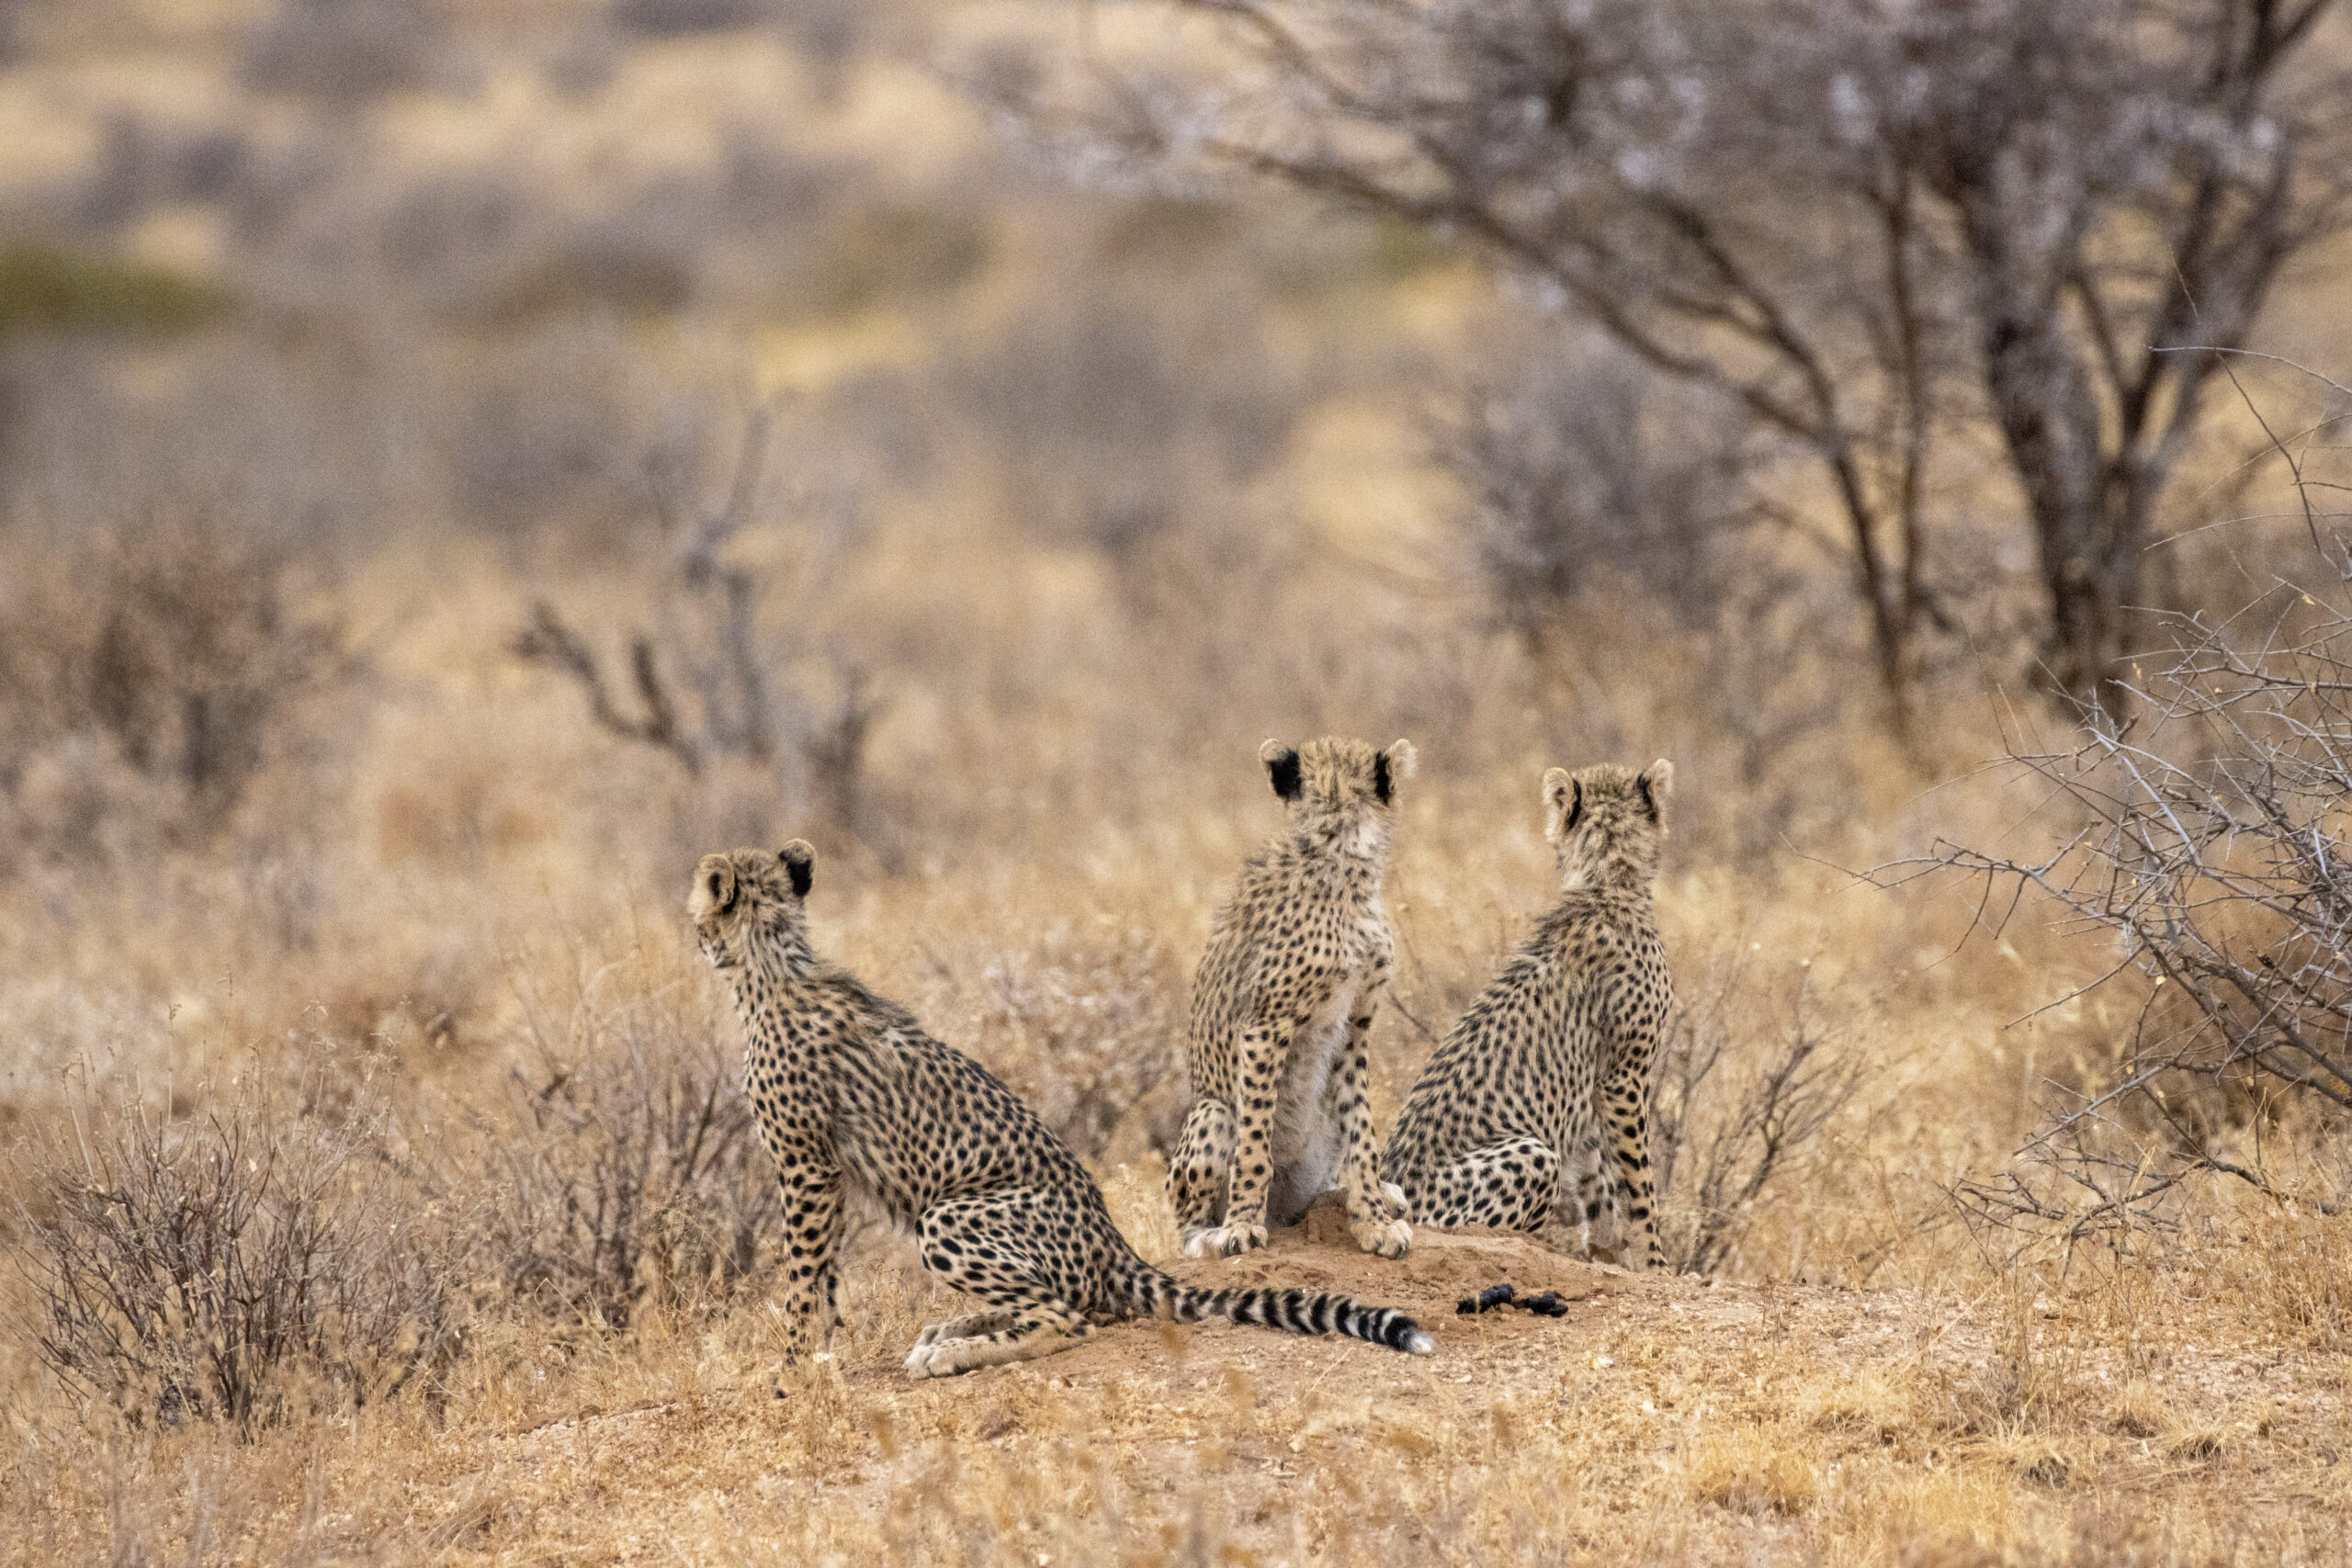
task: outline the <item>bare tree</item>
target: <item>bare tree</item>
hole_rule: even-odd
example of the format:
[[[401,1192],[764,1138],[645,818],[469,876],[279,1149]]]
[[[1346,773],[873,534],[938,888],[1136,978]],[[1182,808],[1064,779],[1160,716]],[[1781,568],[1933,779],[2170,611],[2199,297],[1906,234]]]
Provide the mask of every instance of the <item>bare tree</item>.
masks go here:
[[[2043,668],[2057,691],[2112,709],[2158,501],[2200,418],[2214,360],[2164,353],[2181,344],[2245,344],[2282,265],[2346,220],[2352,80],[2314,40],[2334,0],[1977,0],[1940,6],[1686,0],[1170,0],[1175,9],[1210,18],[1226,50],[1106,64],[1071,104],[1037,74],[1001,71],[982,85],[1047,135],[1067,125],[1087,167],[1247,171],[1471,240],[1665,374],[1715,389],[1806,460],[1838,520],[1883,684],[1900,717],[1929,632],[1947,621],[1930,566],[1936,458],[1963,419],[1991,417],[2038,539],[2048,614]]]
[[[750,416],[721,499],[711,507],[681,510],[674,476],[653,474],[649,485],[662,542],[652,583],[654,625],[627,637],[626,697],[594,647],[548,600],[539,600],[512,645],[517,656],[561,670],[579,685],[600,728],[670,753],[690,775],[699,775],[715,757],[730,756],[766,769],[804,773],[808,801],[825,820],[871,840],[878,826],[865,808],[861,787],[866,742],[884,708],[863,666],[845,656],[763,630],[760,615],[769,600],[787,592],[812,599],[844,534],[849,502],[842,494],[808,491],[791,498],[795,519],[807,526],[787,582],[732,551],[746,531],[773,519],[765,486],[775,423],[774,408],[762,406]],[[828,692],[813,699],[787,680],[787,668],[814,652],[830,678]]]

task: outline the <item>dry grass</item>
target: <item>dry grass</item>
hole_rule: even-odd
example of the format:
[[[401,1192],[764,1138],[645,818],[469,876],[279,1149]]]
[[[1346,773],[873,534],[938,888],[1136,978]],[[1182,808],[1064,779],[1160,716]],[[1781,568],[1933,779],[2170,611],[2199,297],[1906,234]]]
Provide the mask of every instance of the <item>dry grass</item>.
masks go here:
[[[1908,756],[1885,740],[1826,579],[1709,638],[1631,588],[1576,600],[1565,640],[1498,631],[1423,442],[1418,385],[1477,336],[1465,269],[1296,211],[1198,211],[1046,192],[984,151],[885,12],[818,95],[817,45],[782,33],[623,35],[565,12],[453,5],[432,60],[329,92],[355,130],[329,161],[283,164],[312,108],[235,96],[253,18],[28,22],[28,63],[0,78],[0,125],[42,91],[90,119],[86,162],[0,166],[0,198],[89,240],[63,190],[107,160],[146,205],[101,239],[223,266],[253,317],[168,345],[10,347],[0,374],[23,411],[0,479],[0,1562],[1340,1563],[1363,1562],[2339,1562],[2352,1488],[2352,1232],[2340,1135],[2290,1111],[2251,1119],[2283,1198],[2200,1188],[2143,1245],[2015,1262],[1960,1224],[1945,1189],[2011,1152],[2046,1089],[2110,1069],[2133,1009],[2106,991],[2025,1018],[2109,964],[2106,948],[2025,920],[1965,947],[1966,899],[1846,876],[1937,835],[2023,845],[2044,829],[1972,767],[2001,745],[1984,663],[1939,676],[1943,725]],[[1298,1239],[1230,1269],[1332,1281],[1419,1312],[1442,1341],[1427,1361],[1244,1331],[1125,1325],[1065,1356],[933,1387],[899,1379],[906,1340],[952,1309],[888,1235],[860,1231],[834,1359],[778,1377],[765,1303],[767,1170],[729,1089],[735,1027],[681,926],[684,874],[703,850],[818,832],[814,921],[824,948],[1017,1086],[1086,1156],[1146,1255],[1174,1250],[1159,1163],[1177,1105],[1173,1042],[1217,892],[1276,815],[1253,757],[1261,738],[1332,731],[1418,742],[1389,894],[1401,937],[1396,1001],[1374,1026],[1380,1119],[1552,885],[1535,791],[1547,764],[1673,756],[1684,783],[1659,907],[1699,1048],[1719,1063],[1685,1095],[1668,1235],[1704,1242],[1721,1278],[1635,1280],[1493,1237],[1430,1245],[1396,1267]],[[102,1215],[107,1162],[193,1147],[224,1116],[254,1144],[207,1179],[250,1197],[268,1156],[311,1158],[316,1213],[430,1265],[430,1354],[379,1246],[325,1247],[291,1293],[322,1325],[259,1365],[243,1421],[199,1419],[157,1360],[96,1394],[40,1348],[43,1239]],[[749,400],[789,389],[790,472],[726,558],[757,581],[773,688],[819,703],[852,666],[875,682],[860,808],[826,827],[806,755],[679,761],[594,726],[575,683],[508,650],[541,599],[623,670],[628,634],[663,634],[662,546],[642,483],[716,495]],[[646,235],[706,239],[669,314],[483,321],[475,294],[590,229],[625,259]],[[408,180],[458,171],[560,201],[518,209],[508,249],[424,248],[392,281],[321,249],[398,209]],[[957,265],[871,268],[822,320],[762,288],[893,234],[876,210],[938,209]],[[1758,1183],[1741,1118],[1798,1037],[1853,1085]],[[596,204],[664,161],[741,198],[726,215]],[[189,734],[191,696],[234,710],[232,783],[134,742]],[[1502,1275],[1577,1298],[1566,1319],[1453,1316],[1453,1297]],[[114,724],[74,696],[108,636],[141,682]],[[971,51],[1028,14],[972,6],[914,42]],[[218,112],[246,151],[216,170],[164,132]],[[181,1360],[215,1353],[216,1324],[168,1322]],[[152,135],[107,143],[102,111],[137,101]],[[792,209],[808,220],[770,273],[755,264]],[[242,592],[171,593],[248,562]]]

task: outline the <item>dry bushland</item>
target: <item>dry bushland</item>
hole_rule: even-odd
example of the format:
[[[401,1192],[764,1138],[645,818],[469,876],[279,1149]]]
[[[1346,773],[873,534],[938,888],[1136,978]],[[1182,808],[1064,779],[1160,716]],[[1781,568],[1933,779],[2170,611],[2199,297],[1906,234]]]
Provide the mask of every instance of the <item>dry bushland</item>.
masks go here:
[[[1982,1202],[2052,1112],[2115,1089],[2185,1027],[2112,938],[2036,894],[1995,930],[1973,885],[1853,875],[1949,842],[2031,866],[2080,825],[1991,758],[2072,756],[2075,734],[2030,694],[2031,535],[1981,468],[1941,519],[1968,624],[1918,660],[1919,727],[1892,738],[1846,570],[1725,410],[1658,383],[1432,236],[1256,195],[1068,188],[1009,152],[943,77],[1015,86],[1058,11],[694,3],[407,8],[345,0],[325,6],[1,8],[0,124],[76,128],[1,141],[0,214],[46,244],[42,290],[79,288],[71,330],[0,328],[0,1561],[1253,1562],[1767,1561],[1922,1563],[2339,1562],[2352,1492],[2352,1167],[2332,1111],[2242,1075],[2177,1100],[2201,1168],[2153,1112],[2129,1126],[2179,1180],[2066,1245],[2074,1210],[1988,1226]],[[1329,731],[1417,741],[1391,888],[1400,974],[1374,1032],[1380,1120],[1555,885],[1536,795],[1546,765],[1672,756],[1682,782],[1659,908],[1683,1002],[1659,1097],[1671,1277],[1640,1280],[1503,1237],[1435,1238],[1395,1266],[1298,1234],[1228,1271],[1347,1288],[1420,1313],[1442,1339],[1427,1362],[1245,1331],[1119,1326],[1071,1354],[932,1388],[898,1377],[907,1338],[951,1308],[878,1226],[857,1229],[834,1359],[780,1374],[766,1307],[775,1199],[734,1078],[736,1026],[683,927],[684,876],[705,850],[808,834],[822,852],[812,918],[824,948],[1013,1084],[1086,1158],[1147,1255],[1174,1250],[1160,1183],[1189,976],[1231,867],[1276,821],[1257,744]],[[2276,468],[2199,458],[2164,566],[2170,608],[2226,625],[2310,548]],[[185,321],[62,275],[52,259],[103,256],[219,292],[220,311]],[[2341,415],[2308,381],[2240,368],[2283,437]],[[1574,1298],[1566,1319],[1451,1308],[1501,1278]],[[2302,357],[2352,363],[2316,326]]]

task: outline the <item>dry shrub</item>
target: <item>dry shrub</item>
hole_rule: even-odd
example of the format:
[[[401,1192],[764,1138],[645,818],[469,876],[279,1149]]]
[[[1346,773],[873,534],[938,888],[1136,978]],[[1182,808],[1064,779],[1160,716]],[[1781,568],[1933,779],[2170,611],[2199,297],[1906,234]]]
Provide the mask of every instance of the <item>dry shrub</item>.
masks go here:
[[[1563,620],[1587,593],[1640,590],[1689,630],[1713,625],[1743,560],[1754,439],[1727,403],[1645,371],[1630,355],[1516,321],[1489,370],[1463,395],[1458,411],[1437,431],[1436,456],[1468,498],[1464,525],[1476,579],[1500,625],[1536,644],[1566,635]]]
[[[474,1246],[504,1298],[576,1323],[624,1330],[646,1303],[689,1311],[715,1305],[763,1275],[764,1250],[780,1210],[772,1168],[714,1018],[691,1014],[668,989],[641,985],[607,1002],[602,983],[609,968],[583,987],[559,1029],[534,1018],[528,1043],[537,1061],[532,1078],[514,1072],[505,1102],[473,1116],[482,1142],[447,1179],[483,1199]]]
[[[1297,411],[1296,386],[1285,383],[1265,352],[1257,314],[1247,297],[1219,297],[1214,309],[1181,310],[1182,294],[1119,287],[1098,272],[1078,271],[1060,280],[1061,287],[949,367],[946,414],[985,439],[1013,513],[1044,540],[1092,547],[1135,577],[1149,577],[1137,563],[1164,535],[1188,523],[1186,497],[1223,496],[1277,460]]]
[[[2224,1438],[2217,1428],[2200,1427],[2181,1430],[2166,1446],[2167,1455],[2177,1461],[2199,1461],[2212,1459],[2220,1455],[2224,1446]]]
[[[2109,1401],[2102,1372],[2075,1330],[2052,1325],[2030,1277],[2006,1275],[1996,1303],[1990,1346],[1982,1359],[1926,1366],[1915,1387],[1920,1429],[1947,1438],[2018,1445],[2029,1468],[2043,1452],[2026,1439],[2080,1433],[2104,1425]]]
[[[2127,724],[2094,708],[2057,744],[2011,740],[2007,770],[2036,794],[2044,831],[2025,849],[1989,849],[1942,838],[1925,854],[1879,870],[1888,884],[1958,872],[1979,884],[1979,927],[1996,939],[2018,913],[2100,939],[2111,954],[2101,974],[2061,1001],[2105,991],[2129,1020],[2075,1082],[2060,1082],[2041,1123],[2006,1168],[1956,1182],[1952,1197],[1979,1234],[2018,1257],[2092,1247],[2125,1253],[2178,1231],[2190,1192],[2212,1176],[2229,1175],[2277,1203],[2291,1200],[2294,1156],[2325,1147],[2352,1112],[2352,830],[2342,807],[2352,781],[2352,547],[2338,514],[2317,510],[2341,485],[2321,479],[2279,445],[2308,543],[2279,561],[2287,572],[2218,624],[2184,613],[2154,618],[2151,649],[2119,689],[2138,716]],[[2334,412],[2352,391],[2327,381]]]
[[[1021,950],[992,953],[979,962],[973,1036],[964,1046],[992,1065],[1082,1157],[1092,1158],[1111,1146],[1131,1116],[1134,1140],[1151,1149],[1166,1147],[1185,1110],[1174,1098],[1182,1076],[1175,1047],[1182,1026],[1180,961],[1148,931],[1133,928],[1083,930],[1063,920],[1039,933]]]
[[[297,703],[337,670],[343,645],[339,620],[299,589],[288,555],[270,543],[207,523],[178,519],[43,560],[0,603],[0,795],[13,852],[77,859],[103,850],[109,828],[131,827],[198,840],[221,824],[266,765]]]
[[[241,73],[248,85],[261,92],[308,96],[339,107],[356,104],[385,94],[430,87],[446,69],[449,28],[439,6],[431,0],[287,0],[246,39]]]
[[[1679,1001],[1659,1055],[1651,1146],[1661,1200],[1660,1246],[1668,1264],[1679,1271],[1710,1273],[1735,1265],[1755,1217],[1818,1156],[1813,1145],[1851,1102],[1865,1082],[1864,1063],[1840,1049],[1811,991],[1809,960],[1791,981],[1761,983],[1781,992],[1769,1012],[1758,1007],[1758,980],[1751,975],[1752,951],[1736,945],[1714,958]]]
[[[2028,1483],[2051,1488],[2063,1487],[2074,1477],[2081,1462],[2064,1446],[2044,1435],[2020,1435],[1996,1441],[1994,1448]]]
[[[614,23],[626,31],[648,37],[665,38],[749,28],[773,17],[777,9],[770,0],[616,0],[609,10]]]
[[[814,456],[823,438],[812,421],[796,421],[781,432],[774,403],[752,411],[718,483],[703,483],[701,449],[717,446],[715,434],[697,430],[693,452],[648,465],[647,484],[661,529],[641,571],[650,628],[629,632],[626,660],[608,660],[544,598],[510,645],[516,655],[566,674],[586,698],[589,719],[607,734],[662,750],[706,787],[713,823],[745,822],[729,835],[773,838],[779,800],[802,820],[843,829],[888,861],[896,834],[865,786],[866,747],[888,702],[874,692],[862,664],[825,639],[810,609],[829,597],[854,525],[856,503],[849,475]]]
[[[335,1125],[249,1095],[204,1118],[173,1122],[136,1107],[34,1150],[18,1208],[21,1333],[70,1391],[117,1406],[136,1420],[223,1419],[248,1428],[285,1415],[306,1383],[331,1404],[365,1404],[428,1377],[459,1348],[458,1319],[430,1218],[388,1177],[374,1127],[364,1122]]]

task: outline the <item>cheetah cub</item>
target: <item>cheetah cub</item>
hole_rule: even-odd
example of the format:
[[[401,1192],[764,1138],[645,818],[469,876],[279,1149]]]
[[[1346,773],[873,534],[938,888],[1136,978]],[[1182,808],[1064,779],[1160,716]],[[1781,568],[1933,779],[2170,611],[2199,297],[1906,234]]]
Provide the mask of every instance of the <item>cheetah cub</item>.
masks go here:
[[[1215,1316],[1303,1335],[1339,1334],[1422,1355],[1431,1339],[1401,1312],[1295,1290],[1198,1291],[1181,1286],[1140,1259],[1114,1225],[1095,1181],[1030,1108],[971,1059],[930,1037],[908,1012],[817,955],[808,940],[804,901],[813,880],[814,851],[797,840],[776,853],[747,849],[701,859],[687,908],[703,952],[731,989],[746,1036],[746,1081],[765,1145],[777,1166],[788,1247],[783,1302],[787,1364],[830,1336],[835,1320],[836,1259],[848,1193],[861,1190],[915,1237],[927,1270],[991,1309],[923,1329],[904,1366],[910,1378],[938,1377],[1049,1354],[1076,1345],[1095,1324],[1150,1314],[1186,1324]]]
[[[1414,1221],[1441,1226],[1489,1225],[1532,1233],[1571,1221],[1589,1246],[1605,1185],[1616,1218],[1642,1234],[1627,1262],[1635,1269],[1656,1266],[1657,1253],[1647,1134],[1653,1057],[1671,1001],[1671,981],[1654,919],[1651,888],[1660,860],[1673,768],[1663,759],[1640,774],[1612,764],[1544,774],[1545,829],[1560,870],[1563,897],[1434,1051],[1385,1148],[1382,1171],[1406,1191]],[[1598,1178],[1604,1116],[1614,1151],[1614,1181]]]
[[[1404,1256],[1412,1241],[1402,1192],[1380,1184],[1367,1098],[1369,1026],[1391,970],[1395,938],[1381,895],[1397,786],[1413,773],[1415,749],[1402,739],[1383,751],[1353,739],[1319,739],[1295,750],[1270,739],[1260,750],[1276,795],[1289,805],[1285,829],[1249,858],[1217,918],[1195,981],[1186,1054],[1193,1100],[1167,1178],[1188,1256],[1234,1255],[1265,1245],[1269,1226],[1295,1224],[1338,1172],[1357,1245],[1385,1258]]]

